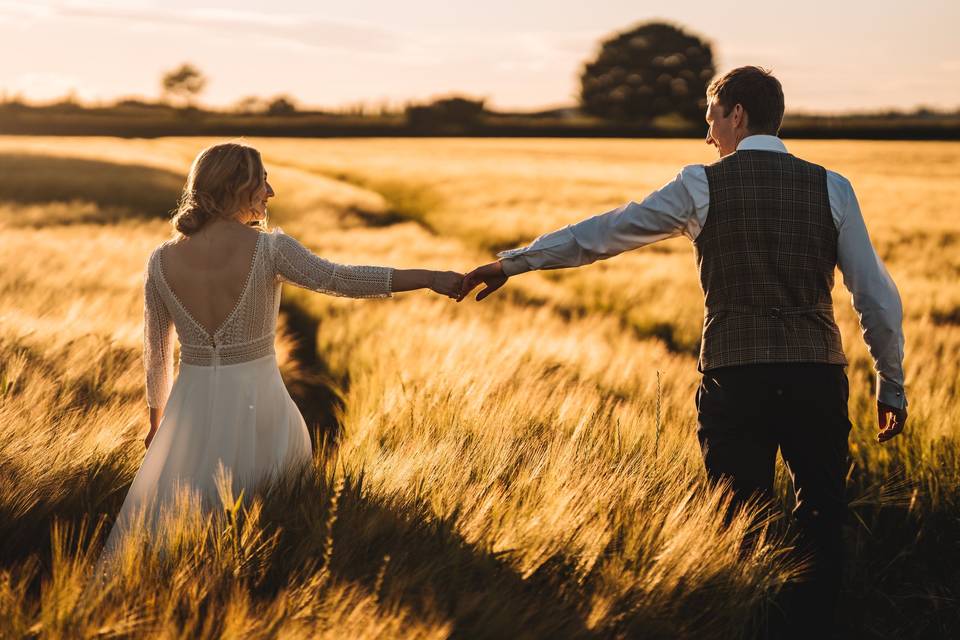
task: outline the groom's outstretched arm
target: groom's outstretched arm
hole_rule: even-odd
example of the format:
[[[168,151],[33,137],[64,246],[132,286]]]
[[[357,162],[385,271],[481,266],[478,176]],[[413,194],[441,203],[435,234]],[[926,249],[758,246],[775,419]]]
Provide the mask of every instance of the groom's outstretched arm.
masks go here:
[[[597,215],[538,237],[529,246],[500,252],[498,261],[481,266],[465,276],[460,301],[474,288],[482,283],[487,285],[476,297],[481,300],[500,288],[510,276],[533,270],[566,268],[584,265],[661,240],[683,234],[692,239],[697,235],[708,204],[708,192],[705,172],[702,164],[686,166],[674,179],[639,202],[632,201],[605,213]]]

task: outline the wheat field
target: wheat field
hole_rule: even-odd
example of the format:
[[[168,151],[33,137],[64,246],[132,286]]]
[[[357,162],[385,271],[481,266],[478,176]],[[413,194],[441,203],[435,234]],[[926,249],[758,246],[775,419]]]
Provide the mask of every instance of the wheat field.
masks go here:
[[[285,286],[277,349],[283,378],[311,427],[316,462],[310,471],[262,489],[248,508],[225,495],[222,513],[198,514],[185,504],[160,539],[133,541],[116,578],[91,597],[83,597],[84,579],[141,461],[148,423],[141,356],[143,268],[151,248],[171,235],[168,218],[193,156],[213,139],[0,138],[0,637],[466,638],[750,638],[756,635],[779,588],[803,571],[788,555],[794,531],[788,517],[761,518],[753,509],[722,525],[723,492],[707,484],[695,435],[696,358],[703,308],[691,244],[679,237],[583,268],[523,274],[487,301],[455,303],[422,290],[376,301],[335,298]],[[852,515],[845,531],[849,563],[843,589],[844,637],[931,638],[960,634],[960,192],[960,143],[786,141],[792,153],[842,172],[855,186],[871,238],[903,296],[909,419],[905,433],[884,446],[877,445],[873,367],[840,275],[834,292],[836,313],[850,365],[851,464],[847,483]],[[247,139],[261,150],[275,190],[269,221],[328,259],[357,264],[467,270],[546,231],[645,196],[689,163],[711,161],[712,149],[692,140],[325,140]],[[785,514],[793,502],[786,474],[778,462],[777,487]],[[740,541],[757,534],[762,542],[741,558]]]

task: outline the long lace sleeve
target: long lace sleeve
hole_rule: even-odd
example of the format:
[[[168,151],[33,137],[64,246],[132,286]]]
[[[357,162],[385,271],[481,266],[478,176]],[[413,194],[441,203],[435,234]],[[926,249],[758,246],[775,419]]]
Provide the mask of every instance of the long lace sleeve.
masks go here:
[[[144,279],[144,322],[143,359],[146,381],[146,398],[148,406],[152,408],[164,408],[172,386],[174,345],[173,340],[174,325],[171,316],[160,295],[155,271],[158,267],[153,253],[148,261]]]
[[[357,266],[334,263],[317,256],[296,239],[284,233],[278,228],[273,239],[275,272],[281,280],[311,290],[337,296],[357,298],[392,297],[392,286],[393,268],[377,266]]]

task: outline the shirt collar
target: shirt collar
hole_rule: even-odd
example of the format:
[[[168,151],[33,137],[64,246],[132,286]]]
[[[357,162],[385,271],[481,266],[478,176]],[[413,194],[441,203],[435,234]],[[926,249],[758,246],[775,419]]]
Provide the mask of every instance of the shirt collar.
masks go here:
[[[781,139],[777,136],[762,134],[756,134],[745,137],[741,140],[737,146],[736,151],[749,150],[774,151],[776,152],[787,153],[787,149]]]

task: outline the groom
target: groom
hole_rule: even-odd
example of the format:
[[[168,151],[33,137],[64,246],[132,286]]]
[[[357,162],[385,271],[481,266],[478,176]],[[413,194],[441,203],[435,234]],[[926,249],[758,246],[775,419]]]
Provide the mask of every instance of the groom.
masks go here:
[[[730,481],[735,504],[742,504],[755,494],[772,499],[776,452],[780,450],[794,484],[801,547],[811,558],[809,579],[791,591],[787,603],[788,627],[799,633],[832,629],[843,564],[842,525],[848,507],[844,495],[849,433],[847,362],[833,313],[831,291],[837,266],[849,291],[878,374],[877,403],[880,444],[900,434],[907,419],[903,369],[902,307],[898,291],[872,246],[853,189],[845,177],[791,155],[777,136],[785,109],[781,83],[766,70],[747,65],[714,80],[707,91],[707,143],[716,147],[721,159],[711,164],[686,165],[673,180],[643,199],[541,236],[528,246],[499,253],[500,260],[480,267],[465,276],[458,302],[482,283],[477,301],[489,296],[513,276],[531,270],[581,266],[682,233],[693,242],[706,305],[698,369],[703,374],[696,396],[699,441],[708,477]]]

